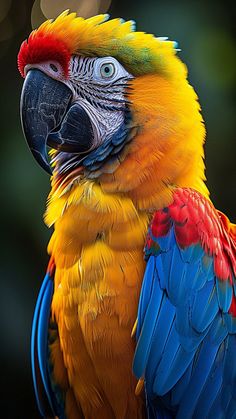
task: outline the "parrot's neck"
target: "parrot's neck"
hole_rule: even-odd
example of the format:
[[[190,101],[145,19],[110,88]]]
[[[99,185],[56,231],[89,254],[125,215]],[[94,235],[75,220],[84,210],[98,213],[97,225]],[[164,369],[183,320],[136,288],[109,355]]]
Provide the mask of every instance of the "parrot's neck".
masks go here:
[[[205,182],[205,167],[202,153],[200,156],[189,153],[189,155],[182,155],[178,148],[169,154],[157,158],[153,165],[149,164],[150,160],[150,155],[143,150],[127,158],[115,173],[111,175],[104,175],[101,180],[101,186],[104,192],[109,193],[115,193],[117,192],[124,193],[127,198],[131,199],[135,207],[139,211],[143,211],[149,214],[167,206],[172,202],[174,193],[177,188],[191,188],[196,190],[206,197],[209,197],[209,192]],[[139,162],[138,166],[135,161]]]

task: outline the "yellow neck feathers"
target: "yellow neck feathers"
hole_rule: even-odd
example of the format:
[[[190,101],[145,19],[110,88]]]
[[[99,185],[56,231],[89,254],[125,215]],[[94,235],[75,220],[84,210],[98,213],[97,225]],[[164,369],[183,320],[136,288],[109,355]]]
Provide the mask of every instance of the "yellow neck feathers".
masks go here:
[[[205,130],[195,92],[185,79],[170,80],[157,75],[145,75],[132,80],[129,96],[133,118],[133,123],[139,127],[139,133],[131,143],[125,159],[114,174],[101,176],[100,180],[102,189],[108,192],[122,192],[132,199],[136,208],[141,210],[150,211],[163,207],[170,202],[174,187],[192,187],[200,191],[203,195],[208,196],[208,191],[205,185],[203,144],[205,137]]]

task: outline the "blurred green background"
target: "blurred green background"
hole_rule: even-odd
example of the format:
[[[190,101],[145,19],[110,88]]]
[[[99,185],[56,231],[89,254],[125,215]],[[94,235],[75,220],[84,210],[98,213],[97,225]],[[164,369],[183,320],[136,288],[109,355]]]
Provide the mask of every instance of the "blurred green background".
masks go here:
[[[236,45],[233,32],[235,24],[235,6],[229,1],[195,1],[147,0],[143,1],[125,0],[80,0],[69,1],[61,0],[35,0],[0,0],[0,35],[1,83],[0,106],[1,128],[0,154],[1,186],[1,301],[0,308],[1,330],[1,381],[0,404],[1,418],[20,419],[39,419],[33,393],[30,366],[30,330],[35,301],[44,274],[48,259],[46,248],[49,237],[51,233],[44,224],[42,218],[49,189],[49,178],[36,164],[27,148],[21,131],[19,113],[19,103],[22,84],[22,80],[17,70],[16,59],[20,44],[34,28],[46,18],[54,17],[61,9],[76,10],[85,17],[107,11],[113,16],[136,20],[138,29],[154,33],[158,36],[165,36],[178,41],[181,49],[180,56],[189,67],[189,80],[198,93],[207,129],[206,160],[208,184],[214,204],[227,214],[232,220],[236,221],[236,207],[235,132]]]

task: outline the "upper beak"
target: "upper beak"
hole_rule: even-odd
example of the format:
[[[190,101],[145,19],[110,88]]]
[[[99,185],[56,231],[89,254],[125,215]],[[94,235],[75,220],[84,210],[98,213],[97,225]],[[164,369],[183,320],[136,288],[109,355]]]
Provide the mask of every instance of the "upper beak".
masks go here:
[[[66,85],[61,82],[51,78],[39,70],[35,69],[31,69],[27,74],[23,87],[20,106],[21,119],[24,135],[31,151],[38,163],[51,175],[51,169],[47,157],[47,140],[50,132],[56,129],[62,121],[72,98],[72,92]],[[55,139],[54,140],[54,147],[59,148],[62,141]]]

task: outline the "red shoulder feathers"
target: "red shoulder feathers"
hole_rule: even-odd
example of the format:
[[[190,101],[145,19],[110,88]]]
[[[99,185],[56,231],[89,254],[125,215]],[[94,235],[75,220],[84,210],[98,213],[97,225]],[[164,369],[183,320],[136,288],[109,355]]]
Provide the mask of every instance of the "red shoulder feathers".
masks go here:
[[[156,212],[151,225],[151,231],[154,237],[160,237],[166,235],[173,224],[177,242],[181,248],[200,243],[207,254],[213,256],[214,260],[214,270],[217,277],[223,280],[228,279],[232,282],[232,275],[236,276],[236,227],[230,223],[227,217],[222,213],[214,208],[212,203],[198,192],[192,189],[186,188],[182,189],[177,189],[174,195],[174,200],[170,206]]]

